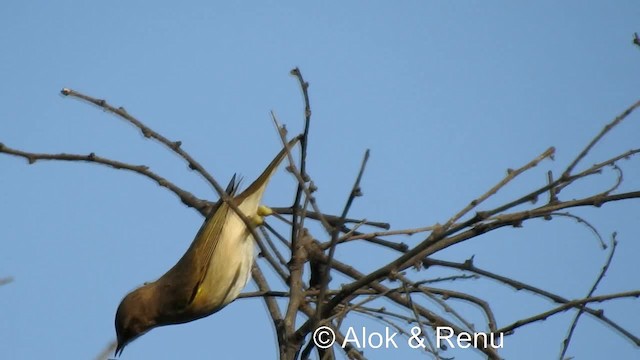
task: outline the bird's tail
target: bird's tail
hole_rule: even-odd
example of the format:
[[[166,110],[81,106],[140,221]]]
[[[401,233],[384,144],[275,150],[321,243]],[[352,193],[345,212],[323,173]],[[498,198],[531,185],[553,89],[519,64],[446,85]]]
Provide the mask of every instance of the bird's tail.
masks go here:
[[[288,142],[285,148],[282,149],[271,162],[258,178],[246,189],[234,199],[240,204],[246,205],[242,207],[250,208],[257,207],[262,199],[263,194],[270,179],[277,169],[279,164],[286,158],[287,154],[300,139],[299,135]]]

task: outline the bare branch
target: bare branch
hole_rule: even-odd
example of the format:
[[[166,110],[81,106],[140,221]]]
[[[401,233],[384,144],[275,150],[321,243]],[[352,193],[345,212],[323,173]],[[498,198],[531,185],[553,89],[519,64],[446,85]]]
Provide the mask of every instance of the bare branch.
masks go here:
[[[68,88],[64,88],[60,91],[63,95],[72,97],[86,101],[114,114],[130,123],[139,129],[145,138],[151,138],[166,146],[166,147],[180,156],[186,161],[190,169],[194,170],[200,174],[215,190],[223,201],[227,202],[242,219],[242,214],[231,204],[229,195],[224,190],[222,186],[206,171],[202,165],[181,148],[182,141],[171,141],[150,128],[131,115],[122,107],[117,108],[111,105],[103,99],[97,99]]]
[[[561,179],[565,179],[569,177],[572,171],[575,167],[589,152],[607,133],[621,122],[638,107],[640,106],[640,101],[637,101],[623,112],[619,115],[615,117],[612,121],[603,128],[600,133],[595,136],[591,141],[573,161],[566,169],[562,174]]]
[[[151,171],[147,165],[134,165],[98,156],[94,152],[86,155],[59,153],[60,154],[33,153],[11,148],[5,145],[0,143],[0,153],[4,153],[26,159],[30,164],[34,164],[40,160],[71,161],[88,162],[106,166],[116,169],[130,171],[146,177],[156,182],[159,186],[164,187],[176,194],[185,205],[192,207],[205,214],[209,207],[207,202],[194,196],[193,194],[180,188],[170,181]]]
[[[447,222],[442,228],[446,230],[463,216],[485,200],[496,193],[509,182],[519,175],[534,167],[543,160],[548,158],[553,159],[555,152],[555,148],[551,147],[525,165],[517,169],[508,169],[505,177],[487,192],[471,202],[459,212],[447,221]]]
[[[631,291],[613,294],[590,297],[582,299],[574,300],[568,302],[555,308],[528,318],[520,320],[499,329],[498,332],[509,333],[513,332],[516,329],[528,324],[539,321],[544,320],[553,315],[563,312],[572,308],[579,308],[586,304],[594,302],[602,302],[614,299],[632,297],[636,298],[640,297],[640,290],[635,291]],[[638,346],[640,346],[640,341],[635,340],[634,343]]]

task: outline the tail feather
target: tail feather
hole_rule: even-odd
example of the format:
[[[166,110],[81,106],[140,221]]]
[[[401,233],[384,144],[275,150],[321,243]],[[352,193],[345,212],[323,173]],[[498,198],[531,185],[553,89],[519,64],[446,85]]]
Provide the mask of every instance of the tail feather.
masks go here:
[[[277,169],[279,164],[284,160],[287,154],[300,139],[299,137],[295,137],[281,150],[262,173],[251,185],[235,198],[238,204],[251,203],[248,207],[253,208],[258,206],[263,194],[270,179]]]

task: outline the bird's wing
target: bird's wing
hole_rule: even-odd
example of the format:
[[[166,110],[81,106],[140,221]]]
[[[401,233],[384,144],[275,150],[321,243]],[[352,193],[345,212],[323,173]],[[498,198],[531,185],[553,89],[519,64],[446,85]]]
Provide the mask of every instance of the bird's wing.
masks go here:
[[[187,307],[192,301],[208,268],[209,262],[219,241],[224,223],[230,210],[229,206],[220,200],[213,206],[191,244],[179,261],[157,281],[159,286],[165,287],[164,291],[166,307],[179,312]],[[234,174],[225,192],[233,198],[237,190],[238,183]]]

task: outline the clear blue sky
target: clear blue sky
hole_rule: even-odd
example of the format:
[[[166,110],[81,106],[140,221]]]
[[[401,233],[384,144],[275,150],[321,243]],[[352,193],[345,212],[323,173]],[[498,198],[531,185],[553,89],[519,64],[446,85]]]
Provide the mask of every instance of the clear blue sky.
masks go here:
[[[366,147],[373,153],[362,185],[365,196],[356,201],[351,215],[392,222],[394,228],[416,227],[441,222],[498,181],[507,168],[520,166],[553,144],[558,156],[509,186],[490,205],[506,201],[543,183],[547,169],[560,171],[608,120],[640,97],[640,49],[631,44],[633,31],[640,31],[640,5],[637,1],[437,2],[433,1],[313,3],[298,1],[264,1],[241,5],[198,1],[178,5],[173,2],[89,2],[63,1],[4,1],[0,7],[0,142],[23,150],[96,154],[137,164],[144,164],[200,196],[215,200],[215,194],[173,154],[143,138],[131,126],[95,108],[58,95],[62,87],[74,88],[123,107],[161,133],[178,141],[224,184],[235,171],[251,180],[281,147],[268,115],[273,109],[292,133],[302,128],[302,99],[296,82],[287,72],[298,65],[309,82],[314,117],[309,147],[309,171],[319,188],[317,196],[324,212],[340,211]],[[0,357],[7,359],[90,359],[114,338],[113,317],[119,301],[131,289],[162,274],[182,255],[203,218],[168,192],[140,176],[86,164],[44,163],[29,166],[22,160],[0,154],[0,277],[14,276],[14,282],[0,288]],[[573,298],[584,297],[606,256],[588,230],[566,219],[552,222],[533,221],[520,230],[501,230],[440,254],[439,258],[462,261],[475,253],[476,264]],[[275,359],[276,339],[261,299],[239,300],[216,315],[192,323],[153,330],[126,348],[123,359]],[[581,210],[606,236],[618,230],[619,252],[598,294],[638,289],[639,201]],[[520,331],[506,340],[504,356],[511,359],[556,359],[571,317],[566,313]],[[637,358],[638,349],[598,322],[584,316],[568,354],[578,359]],[[552,307],[549,302],[483,282],[462,287],[494,302],[501,326]],[[634,114],[584,160],[586,166],[639,145],[640,115]],[[606,314],[639,335],[640,303],[626,299],[605,305]],[[265,204],[281,206],[290,204],[294,180],[280,172],[265,196]],[[566,199],[606,188],[615,177],[608,172],[597,181],[585,182],[561,195]],[[370,359],[421,358],[413,349],[365,352]],[[637,159],[626,163],[625,190],[637,189],[640,167]],[[367,270],[376,257],[359,255],[354,266]],[[478,358],[472,352],[457,354],[459,359]],[[428,271],[420,274],[424,279],[438,276]],[[342,260],[354,254],[339,250]],[[404,240],[415,245],[419,237]]]

